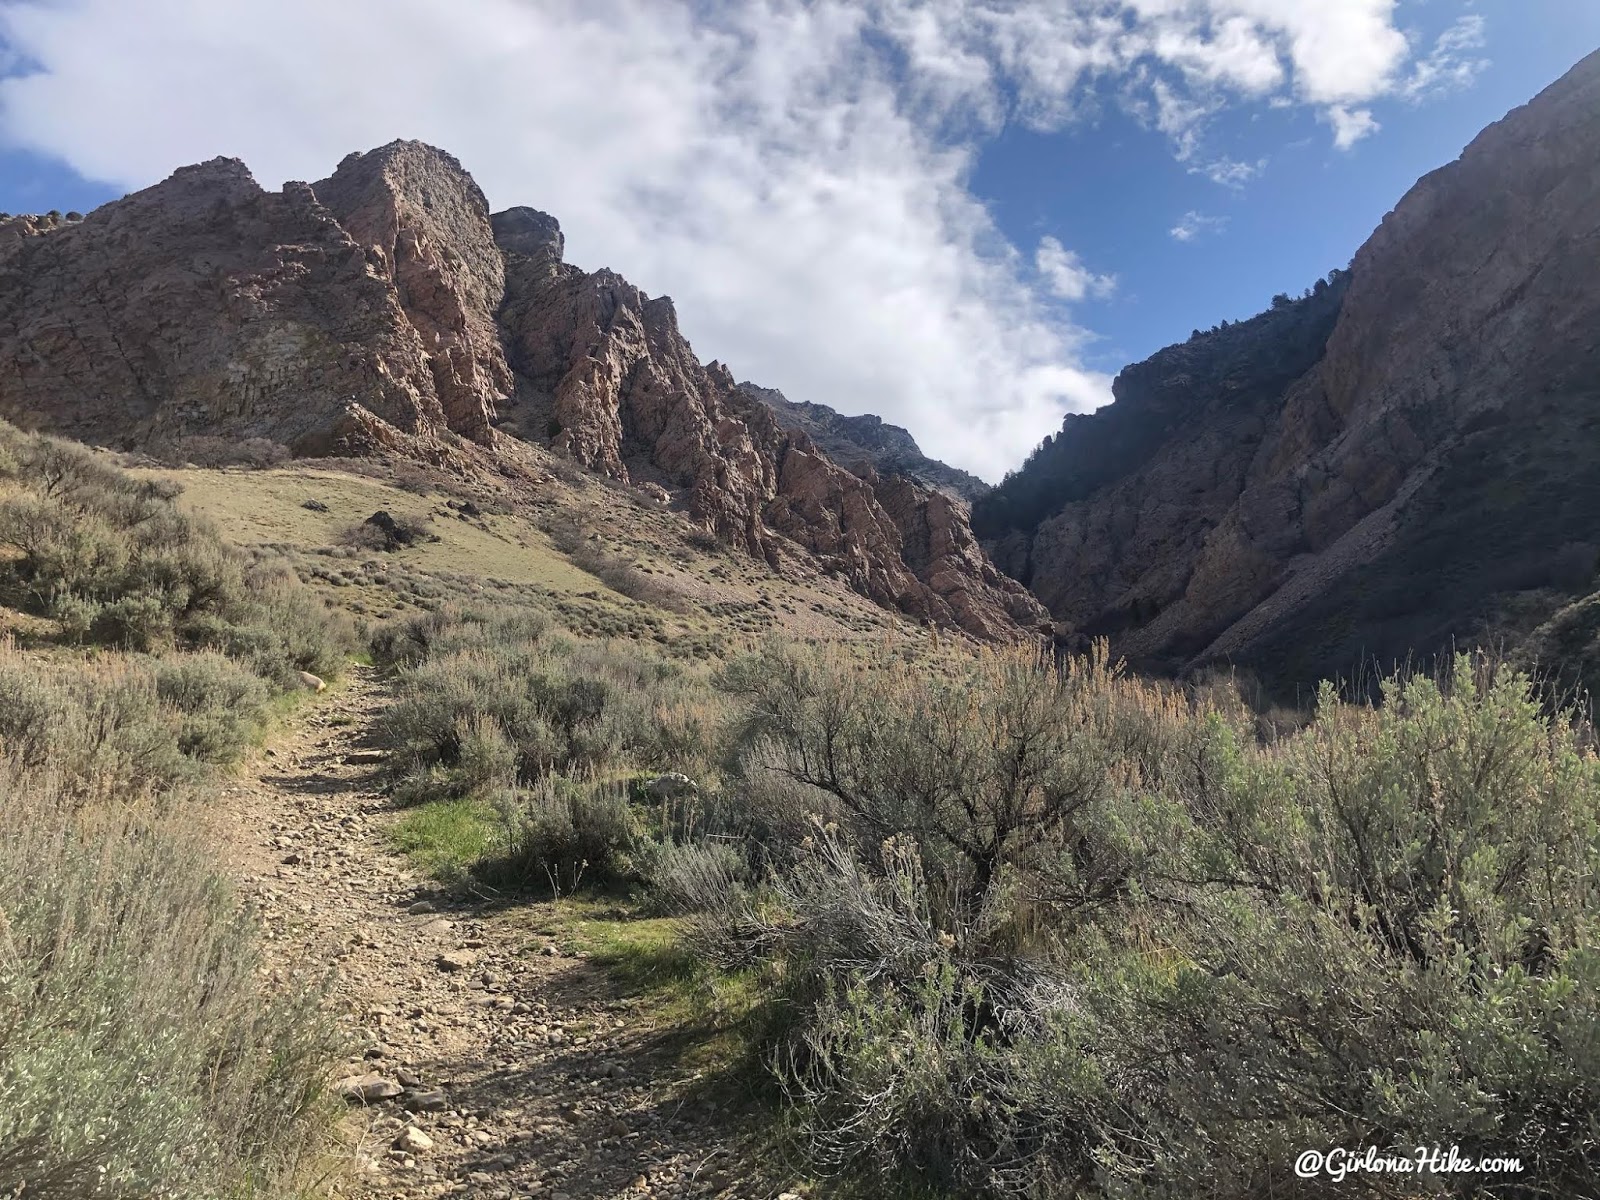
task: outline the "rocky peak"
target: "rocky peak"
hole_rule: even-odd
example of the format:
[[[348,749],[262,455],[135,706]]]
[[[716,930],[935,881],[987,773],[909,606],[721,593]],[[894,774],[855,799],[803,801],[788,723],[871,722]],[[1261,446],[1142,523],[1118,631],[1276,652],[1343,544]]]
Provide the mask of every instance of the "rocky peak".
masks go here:
[[[180,447],[189,437],[266,438],[304,454],[380,452],[484,462],[462,439],[492,450],[508,445],[495,427],[502,409],[515,410],[511,428],[617,480],[671,485],[692,518],[780,569],[802,560],[818,563],[884,604],[985,637],[1012,637],[1044,615],[1035,602],[978,556],[964,516],[912,484],[855,475],[832,463],[804,434],[782,429],[769,409],[742,392],[726,365],[701,363],[682,334],[670,299],[647,296],[611,270],[587,273],[564,263],[561,227],[548,215],[523,207],[491,216],[484,195],[454,157],[420,142],[401,141],[345,158],[329,178],[264,192],[238,160],[221,159],[180,170],[163,183],[103,207],[79,225],[29,219],[0,222],[0,413],[23,424],[119,446]]]
[[[392,282],[404,313],[421,338],[447,428],[475,441],[486,441],[499,402],[509,394],[512,382],[493,317],[505,292],[504,263],[490,223],[489,205],[477,185],[451,155],[415,141],[397,141],[368,153],[348,155],[331,178],[314,185],[314,193],[364,250],[376,273]]]
[[[508,262],[522,256],[528,265],[511,267],[502,324],[512,363],[534,390],[554,446],[594,470],[625,481],[644,473],[682,491],[691,516],[731,543],[779,567],[802,548],[867,596],[910,615],[962,628],[985,639],[1013,636],[1044,618],[1043,609],[1016,583],[999,575],[983,556],[959,506],[911,480],[855,474],[833,463],[802,430],[784,429],[771,409],[746,392],[723,363],[701,364],[681,332],[670,299],[649,297],[612,271],[553,271],[535,256],[520,255],[518,226],[507,221]]]
[[[557,219],[550,215],[529,207],[515,207],[493,215],[492,228],[496,242],[507,259],[519,258],[554,267],[562,263],[564,255],[564,237]]]

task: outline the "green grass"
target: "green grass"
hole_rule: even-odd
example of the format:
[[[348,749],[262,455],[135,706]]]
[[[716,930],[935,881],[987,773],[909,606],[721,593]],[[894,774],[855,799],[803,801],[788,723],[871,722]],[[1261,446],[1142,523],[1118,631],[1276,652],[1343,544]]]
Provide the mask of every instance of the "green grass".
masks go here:
[[[495,838],[493,813],[483,801],[470,798],[426,802],[410,810],[391,832],[392,843],[418,867],[440,882],[460,882],[472,866],[486,855]]]
[[[574,898],[551,903],[559,940],[570,950],[587,953],[627,996],[644,1001],[637,1014],[659,1031],[670,1032],[679,1065],[703,1077],[747,1080],[752,1067],[752,1024],[762,1009],[763,983],[755,971],[723,973],[710,968],[684,941],[685,919],[645,915],[633,903],[595,898]]]

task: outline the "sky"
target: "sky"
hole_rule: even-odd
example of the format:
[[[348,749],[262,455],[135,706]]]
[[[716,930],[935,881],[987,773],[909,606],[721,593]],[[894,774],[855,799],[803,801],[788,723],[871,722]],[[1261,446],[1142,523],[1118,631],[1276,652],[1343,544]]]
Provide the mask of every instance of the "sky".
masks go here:
[[[697,354],[791,397],[908,426],[928,453],[995,481],[1070,413],[1107,403],[1116,370],[1219,320],[1243,318],[1341,266],[1418,176],[1455,158],[1478,130],[1537,93],[1600,43],[1600,2],[1586,0],[326,0],[0,0],[0,212],[83,211],[216,155],[244,158],[264,187],[325,177],[345,154],[407,136],[433,142],[461,158],[497,208],[526,203],[560,219],[571,263],[614,269],[651,294],[669,294]]]

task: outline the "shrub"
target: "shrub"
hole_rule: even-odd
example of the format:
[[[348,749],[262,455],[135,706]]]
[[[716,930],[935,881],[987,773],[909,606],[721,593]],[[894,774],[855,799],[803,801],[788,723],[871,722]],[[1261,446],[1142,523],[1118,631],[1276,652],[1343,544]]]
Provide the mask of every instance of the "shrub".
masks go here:
[[[341,543],[348,546],[377,551],[396,551],[424,541],[437,541],[438,537],[429,532],[429,519],[425,516],[395,515],[381,509],[362,522],[346,529],[340,536]]]
[[[205,435],[193,435],[179,439],[166,448],[156,447],[151,451],[166,461],[181,465],[186,463],[208,468],[239,466],[256,469],[276,467],[290,460],[294,456],[287,446],[266,438],[237,439]]]
[[[0,766],[0,1078],[0,1194],[43,1198],[258,1195],[287,1179],[319,1127],[314,1117],[333,1042],[312,994],[272,992],[263,986],[252,928],[212,870],[213,852],[174,821],[131,810],[85,824],[72,814],[75,804],[40,780]]]
[[[161,705],[152,673],[141,663],[112,660],[75,670],[45,670],[12,649],[0,654],[0,744],[11,761],[23,769],[50,773],[61,793],[82,803],[131,802],[145,795],[168,791],[193,773],[177,745],[178,716]]]
[[[161,701],[180,715],[177,737],[178,749],[188,757],[208,763],[230,763],[236,761],[259,734],[265,717],[268,691],[260,679],[224,656],[213,654],[183,655],[156,667],[156,694]]]
[[[486,869],[491,876],[526,887],[546,886],[557,896],[577,890],[581,884],[609,884],[628,877],[635,868],[631,857],[639,836],[624,788],[613,784],[576,782],[560,776],[541,779],[531,790],[502,797],[499,807],[505,849],[502,857]]]
[[[775,1002],[789,1016],[769,1050],[821,1162],[891,1180],[906,1171],[967,1196],[1053,1196],[1089,1187],[1115,1195],[1181,1196],[1201,1177],[1219,1197],[1294,1191],[1293,1156],[1304,1147],[1458,1145],[1467,1156],[1521,1155],[1527,1170],[1515,1183],[1564,1195],[1595,1190],[1600,1044],[1585,1034],[1600,1013],[1600,930],[1592,884],[1600,867],[1600,768],[1586,731],[1540,709],[1525,677],[1463,658],[1444,679],[1392,679],[1379,708],[1341,704],[1328,689],[1311,725],[1261,742],[1245,706],[1135,683],[1090,660],[1061,671],[1007,653],[939,678],[885,660],[868,667],[816,653],[768,654],[734,680],[750,698],[745,770],[775,770],[814,797],[820,817],[762,890],[726,885],[699,927],[713,962],[774,962]]]
[[[14,489],[0,505],[0,544],[14,552],[0,564],[0,600],[58,620],[62,639],[146,652],[168,646],[212,649],[247,660],[265,678],[284,685],[301,668],[327,677],[336,673],[354,642],[349,619],[332,615],[286,570],[253,569],[206,524],[180,512],[173,503],[181,489],[163,480],[138,480],[77,446],[49,438],[23,435],[0,424],[0,474]]]
[[[669,840],[644,845],[640,867],[655,905],[662,911],[679,914],[700,914],[723,910],[729,897],[736,894],[750,878],[745,854],[733,845],[723,841],[680,842]]]
[[[509,761],[511,781],[526,787],[549,773],[585,774],[631,759],[677,768],[663,761],[672,746],[683,743],[689,716],[682,707],[664,703],[679,668],[630,648],[621,652],[546,636],[544,618],[450,610],[381,632],[374,645],[381,658],[397,664],[399,697],[384,719],[409,799],[427,799],[421,780],[439,796],[464,796],[497,784],[483,769],[484,755],[493,755],[500,775]]]

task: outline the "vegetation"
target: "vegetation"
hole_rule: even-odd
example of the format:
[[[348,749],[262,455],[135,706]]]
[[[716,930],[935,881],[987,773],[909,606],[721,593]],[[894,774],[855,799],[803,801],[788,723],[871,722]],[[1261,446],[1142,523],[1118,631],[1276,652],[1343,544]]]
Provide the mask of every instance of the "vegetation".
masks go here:
[[[473,865],[481,878],[502,885],[538,886],[563,894],[583,883],[616,883],[637,877],[642,831],[630,800],[630,786],[670,768],[713,782],[720,708],[703,671],[633,645],[585,642],[557,630],[538,613],[448,608],[382,630],[373,646],[379,659],[396,667],[398,697],[385,719],[386,735],[395,749],[395,795],[404,804],[455,805],[453,844],[483,846],[476,861],[449,854],[431,864],[446,876]],[[473,821],[496,824],[495,836],[461,830]],[[694,816],[673,809],[673,820],[692,821]],[[441,819],[430,814],[412,825]]]
[[[709,1069],[755,1068],[810,1163],[871,1195],[1180,1197],[1309,1194],[1293,1163],[1306,1148],[1457,1146],[1465,1157],[1520,1157],[1505,1190],[1580,1196],[1600,1191],[1600,906],[1600,759],[1588,720],[1498,661],[1462,656],[1441,673],[1392,676],[1374,703],[1350,703],[1325,686],[1310,713],[1259,712],[1230,678],[1161,685],[1127,676],[1103,651],[1061,662],[1024,647],[978,651],[947,643],[676,645],[648,593],[622,639],[584,607],[598,568],[640,565],[582,522],[547,529],[582,570],[522,555],[518,589],[431,575],[411,614],[374,629],[369,649],[391,675],[396,699],[385,717],[398,845],[439,876],[476,888],[557,898],[580,948],[645,992],[653,1018],[695,1029]],[[195,829],[209,782],[256,740],[299,669],[331,675],[353,646],[351,626],[322,607],[269,547],[245,557],[176,507],[170,485],[130,477],[82,451],[0,428],[0,595],[30,647],[0,652],[0,1196],[232,1197],[283,1193],[315,1135],[330,1034],[311,997],[263,978],[250,924],[215,873]],[[353,587],[418,588],[407,557],[498,545],[504,526],[452,507],[437,526],[445,540],[371,554]],[[315,523],[328,542],[376,497],[362,480],[351,497],[283,492],[260,518]],[[1345,1181],[1348,1194],[1477,1193],[1482,1176],[1365,1176]],[[285,557],[332,588],[361,550],[329,545]],[[1595,640],[1593,613],[1578,604],[1545,631],[1552,644],[1583,649]]]
[[[769,769],[808,788],[819,809],[806,851],[707,921],[707,937],[726,962],[757,953],[773,964],[792,1022],[772,1058],[822,1160],[888,1179],[910,1172],[966,1195],[1061,1195],[1083,1187],[1120,1195],[1186,1195],[1203,1178],[1213,1194],[1247,1196],[1294,1188],[1294,1155],[1305,1147],[1459,1145],[1467,1156],[1520,1155],[1526,1184],[1558,1194],[1587,1194],[1597,1183],[1596,888],[1600,854],[1600,769],[1585,727],[1541,712],[1524,678],[1463,657],[1443,679],[1391,679],[1379,708],[1341,704],[1328,688],[1304,731],[1263,744],[1241,707],[1131,682],[1094,659],[1058,669],[1012,651],[945,681],[782,653],[752,673],[753,729]]]
[[[553,891],[620,886],[686,922],[689,960],[740,986],[753,1055],[777,1083],[814,1162],[887,1191],[912,1184],[956,1196],[1190,1196],[1199,1178],[1218,1197],[1294,1192],[1294,1158],[1304,1148],[1459,1146],[1464,1156],[1520,1156],[1518,1185],[1552,1194],[1589,1194],[1600,1182],[1598,1080],[1600,768],[1589,729],[1575,715],[1542,710],[1525,677],[1487,660],[1460,658],[1441,677],[1392,677],[1378,706],[1343,703],[1329,687],[1299,726],[1263,721],[1223,682],[1183,689],[1130,679],[1102,654],[1058,664],[1021,649],[919,658],[886,646],[867,652],[774,644],[713,674],[576,645],[510,617],[460,613],[416,623],[384,644],[406,693],[393,718],[409,763],[401,786],[481,799],[502,816],[477,867],[481,877]],[[672,799],[643,785],[669,768],[694,776],[698,786]],[[1465,1195],[1484,1181],[1463,1175],[1431,1181]],[[1372,1176],[1350,1186],[1382,1195],[1397,1179]]]
[[[246,663],[260,675],[285,683],[298,669],[320,674],[336,673],[353,632],[310,597],[288,570],[268,565],[255,565],[224,545],[208,525],[182,512],[173,502],[180,489],[162,481],[137,479],[74,444],[0,428],[0,604],[55,620],[61,640],[141,651],[212,649]]]
[[[219,875],[199,819],[216,768],[236,761],[264,729],[277,697],[301,668],[332,675],[352,647],[350,624],[323,610],[288,573],[253,566],[173,505],[173,489],[136,480],[82,449],[0,427],[0,586],[6,605],[34,616],[28,652],[0,643],[0,1195],[41,1198],[280,1195],[319,1133],[319,1097],[333,1042],[314,993],[275,987],[263,978],[251,921]]]

